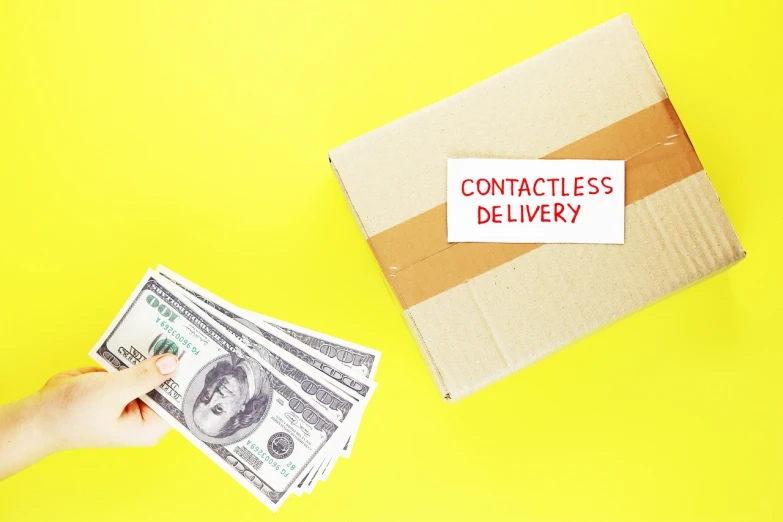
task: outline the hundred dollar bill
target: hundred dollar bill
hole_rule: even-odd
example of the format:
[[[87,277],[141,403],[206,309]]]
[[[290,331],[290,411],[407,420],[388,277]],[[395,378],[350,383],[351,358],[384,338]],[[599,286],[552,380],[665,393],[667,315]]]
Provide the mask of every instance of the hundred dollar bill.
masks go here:
[[[315,351],[321,354],[336,365],[369,379],[374,379],[380,359],[381,352],[364,346],[318,332],[251,311],[243,310],[256,319],[271,325],[277,329],[298,340],[311,351]],[[156,270],[171,280],[197,292],[198,286],[160,264]]]
[[[358,430],[358,421],[366,402],[351,397],[327,383],[322,382],[322,378],[315,374],[315,370],[300,360],[274,345],[249,329],[204,303],[194,299],[192,303],[198,307],[240,342],[282,374],[290,385],[296,387],[310,396],[314,403],[321,408],[323,412],[331,417],[339,423],[343,423],[347,418],[352,417],[351,430],[345,435],[350,439],[352,431]],[[338,445],[339,440],[334,439],[335,450],[323,453],[348,457],[348,440]],[[333,460],[332,456],[328,456],[329,460]]]
[[[159,265],[159,273],[178,286],[180,290],[195,301],[202,303],[246,327],[261,337],[306,363],[321,373],[324,377],[354,396],[367,401],[371,396],[376,386],[375,382],[360,375],[342,369],[321,353],[312,349],[300,341],[254,317],[252,312],[243,309],[225,300],[183,277]],[[343,449],[343,456],[349,456],[356,439],[356,432],[354,432]]]
[[[333,362],[318,352],[313,351],[299,341],[257,319],[252,319],[252,313],[238,307],[179,275],[160,266],[158,270],[163,269],[162,275],[177,286],[187,297],[195,302],[206,311],[213,310],[220,316],[230,320],[244,328],[244,335],[255,334],[256,341],[265,340],[281,350],[277,353],[286,352],[305,363],[321,374],[325,381],[330,382],[360,400],[362,414],[376,386],[375,382],[356,374],[351,374],[333,366]],[[350,436],[337,455],[344,457],[350,456],[359,426],[358,419]],[[325,465],[325,461],[315,461],[302,476],[309,476]],[[309,484],[303,480],[305,486]],[[297,489],[303,486],[298,484]]]
[[[122,370],[147,358],[164,352],[176,354],[181,359],[178,373],[141,399],[270,509],[276,511],[297,483],[300,476],[312,463],[325,460],[323,450],[336,440],[345,440],[346,431],[311,400],[309,394],[287,383],[287,378],[249,350],[178,292],[177,288],[155,272],[149,271],[90,354],[100,364],[109,371]]]
[[[305,362],[321,373],[327,380],[331,379],[350,393],[358,393],[361,399],[365,399],[364,407],[376,385],[373,381],[340,367],[318,351],[278,329],[259,319],[251,312],[238,307],[168,269],[159,265],[158,271],[179,287],[187,296],[203,307],[205,311],[213,309],[218,313],[240,324],[250,331],[256,334],[256,339],[264,339],[286,352]],[[325,480],[336,462],[335,458],[330,457],[327,462],[326,458],[320,462],[314,462],[302,476],[303,478],[293,491],[298,495],[305,487],[310,493],[318,482]],[[333,456],[349,457],[354,444],[359,425],[357,420],[354,430],[343,448]],[[324,472],[328,467],[328,472]]]

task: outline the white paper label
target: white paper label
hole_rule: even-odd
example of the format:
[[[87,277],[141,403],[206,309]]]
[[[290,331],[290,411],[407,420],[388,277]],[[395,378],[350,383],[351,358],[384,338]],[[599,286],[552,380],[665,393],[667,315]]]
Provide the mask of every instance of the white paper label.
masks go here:
[[[621,160],[528,160],[506,159],[448,159],[447,206],[448,242],[549,243],[589,243],[624,244],[625,162]]]

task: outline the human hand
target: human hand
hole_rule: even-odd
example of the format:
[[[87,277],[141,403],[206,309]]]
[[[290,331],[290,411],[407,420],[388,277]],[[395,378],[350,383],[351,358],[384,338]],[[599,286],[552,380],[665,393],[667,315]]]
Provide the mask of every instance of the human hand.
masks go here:
[[[144,403],[138,397],[157,387],[174,374],[179,363],[176,356],[165,354],[144,361],[126,370],[110,373],[98,368],[85,368],[64,372],[53,376],[40,391],[15,403],[0,407],[0,480],[52,453],[63,450],[92,447],[147,446],[156,444],[169,429],[169,425]]]
[[[64,372],[53,376],[39,392],[41,411],[57,436],[57,450],[92,447],[147,446],[156,444],[169,429],[169,425],[138,397],[154,389],[170,377],[177,370],[178,360],[174,355],[165,355],[146,360],[126,370],[110,373],[98,368],[90,367]]]

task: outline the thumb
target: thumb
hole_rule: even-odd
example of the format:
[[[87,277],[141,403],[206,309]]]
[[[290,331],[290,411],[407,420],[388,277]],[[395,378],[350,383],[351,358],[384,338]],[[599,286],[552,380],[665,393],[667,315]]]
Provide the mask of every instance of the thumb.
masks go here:
[[[166,354],[148,359],[127,369],[109,375],[110,394],[113,400],[121,403],[123,407],[135,399],[147,393],[160,385],[175,373],[178,367],[178,358],[171,354]]]

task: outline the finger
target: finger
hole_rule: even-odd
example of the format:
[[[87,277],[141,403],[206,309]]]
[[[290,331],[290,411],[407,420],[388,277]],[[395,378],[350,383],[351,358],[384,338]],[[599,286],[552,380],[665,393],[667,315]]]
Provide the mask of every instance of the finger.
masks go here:
[[[151,446],[157,444],[160,440],[170,429],[170,425],[146,404],[139,400],[131,402],[136,405],[131,412],[126,410],[126,415],[124,415],[122,426],[123,440],[124,445],[135,446]]]
[[[156,445],[163,437],[167,433],[171,430],[171,425],[167,422],[146,404],[142,402],[140,405],[140,413],[143,420],[143,426],[146,436],[143,442],[144,445]]]
[[[146,403],[139,401],[139,413],[145,425],[149,425],[154,430],[164,434],[171,428],[170,424],[167,422]]]
[[[118,405],[125,406],[133,400],[157,387],[174,374],[178,366],[178,358],[171,354],[165,354],[144,361],[127,369],[109,375],[107,380],[108,384],[108,389],[107,393],[111,399],[116,401]]]

